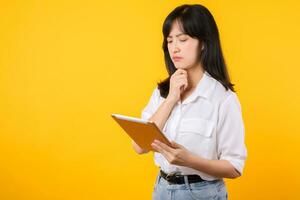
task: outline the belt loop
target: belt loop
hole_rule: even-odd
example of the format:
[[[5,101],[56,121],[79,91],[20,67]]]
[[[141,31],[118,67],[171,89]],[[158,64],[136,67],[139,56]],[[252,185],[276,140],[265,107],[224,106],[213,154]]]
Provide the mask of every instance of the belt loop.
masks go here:
[[[188,176],[187,175],[183,175],[184,177],[184,181],[187,188],[189,188]]]
[[[161,177],[160,172],[159,172],[156,178],[155,185],[155,187],[159,184],[160,180]]]
[[[184,175],[184,182],[187,189],[190,190],[190,184],[189,186],[188,176],[186,175]]]
[[[188,181],[188,176],[186,175],[184,175],[184,180],[186,188],[189,190],[189,193],[192,199],[196,200],[197,198],[193,196],[190,186],[189,182]]]

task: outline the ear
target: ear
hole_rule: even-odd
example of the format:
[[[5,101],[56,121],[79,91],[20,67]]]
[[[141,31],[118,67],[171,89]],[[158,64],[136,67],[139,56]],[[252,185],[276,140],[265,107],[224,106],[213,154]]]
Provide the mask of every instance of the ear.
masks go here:
[[[202,39],[200,45],[201,43],[201,51],[204,50],[204,49],[206,45],[206,44]]]

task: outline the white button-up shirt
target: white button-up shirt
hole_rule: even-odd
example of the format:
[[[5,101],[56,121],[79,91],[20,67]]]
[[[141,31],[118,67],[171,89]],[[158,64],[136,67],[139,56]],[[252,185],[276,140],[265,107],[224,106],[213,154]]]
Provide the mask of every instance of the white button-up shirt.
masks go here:
[[[173,108],[163,128],[163,132],[168,139],[176,142],[182,145],[192,153],[207,159],[222,160],[227,160],[242,174],[245,160],[247,156],[247,150],[244,141],[244,125],[241,110],[241,106],[236,93],[231,91],[230,89],[226,91],[223,85],[215,79],[206,71],[205,71],[201,79],[198,83],[194,91],[183,102],[178,101]],[[161,153],[154,152],[154,158],[155,164],[167,173],[179,171],[183,174],[197,174],[206,180],[214,180],[218,178],[192,168],[170,164]],[[141,118],[148,120],[155,112],[165,99],[159,95],[160,93],[157,85],[153,91],[151,97],[141,114]]]

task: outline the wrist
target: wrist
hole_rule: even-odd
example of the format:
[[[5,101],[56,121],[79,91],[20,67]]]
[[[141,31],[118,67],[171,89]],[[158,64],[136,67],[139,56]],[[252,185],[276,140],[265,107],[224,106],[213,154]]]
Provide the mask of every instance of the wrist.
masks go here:
[[[168,97],[164,100],[167,102],[174,105],[177,101],[176,99],[170,96],[166,96]]]
[[[187,157],[187,167],[194,168],[195,159],[196,159],[193,154],[190,153]]]
[[[204,161],[205,160],[201,157],[195,155],[191,153],[188,157],[188,167],[195,169],[199,169],[200,165],[201,167],[202,165]]]

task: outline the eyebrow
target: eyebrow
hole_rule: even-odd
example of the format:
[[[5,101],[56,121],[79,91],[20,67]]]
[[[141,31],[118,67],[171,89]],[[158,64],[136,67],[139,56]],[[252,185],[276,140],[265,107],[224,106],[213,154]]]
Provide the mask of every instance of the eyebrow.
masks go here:
[[[181,34],[177,34],[176,37],[180,36],[181,35],[187,35],[184,33],[179,33]],[[172,38],[172,36],[168,36],[167,38]]]

